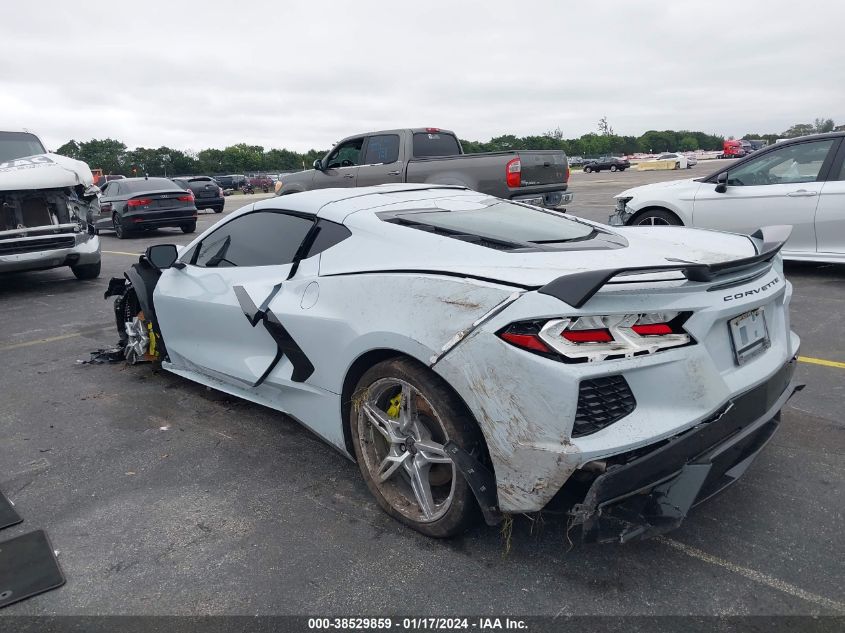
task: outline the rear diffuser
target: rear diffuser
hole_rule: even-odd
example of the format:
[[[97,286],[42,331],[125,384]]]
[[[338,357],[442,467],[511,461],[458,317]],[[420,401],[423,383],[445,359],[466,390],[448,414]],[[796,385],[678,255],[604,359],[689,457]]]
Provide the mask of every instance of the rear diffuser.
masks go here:
[[[65,583],[65,579],[56,559],[51,543],[43,530],[37,530],[0,543],[0,609],[13,603],[59,587]]]

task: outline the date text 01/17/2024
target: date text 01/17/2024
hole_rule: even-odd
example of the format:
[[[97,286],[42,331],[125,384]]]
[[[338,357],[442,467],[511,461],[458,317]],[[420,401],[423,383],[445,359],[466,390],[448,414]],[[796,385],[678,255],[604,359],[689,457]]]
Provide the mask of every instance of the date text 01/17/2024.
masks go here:
[[[528,628],[524,620],[512,618],[484,617],[473,620],[466,618],[406,617],[401,619],[385,618],[348,617],[344,618],[308,618],[308,628],[314,630],[402,630],[406,631],[421,630],[437,631],[444,630],[470,630],[483,631],[506,630],[524,630]]]

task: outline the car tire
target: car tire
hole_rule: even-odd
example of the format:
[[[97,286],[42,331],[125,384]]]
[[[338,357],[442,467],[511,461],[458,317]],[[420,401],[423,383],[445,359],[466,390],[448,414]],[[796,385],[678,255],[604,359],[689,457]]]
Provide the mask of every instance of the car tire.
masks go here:
[[[196,221],[180,225],[182,232],[186,234],[194,233],[196,229]]]
[[[90,280],[98,278],[101,272],[101,261],[97,261],[96,263],[73,266],[71,266],[71,269],[76,278],[80,280]]]
[[[129,236],[129,231],[127,227],[122,222],[117,214],[112,215],[112,224],[115,235],[118,239],[127,239]]]
[[[214,212],[218,214],[223,212],[224,208],[223,204],[214,208]]]
[[[448,538],[464,531],[478,520],[479,509],[472,490],[442,448],[448,439],[477,456],[487,454],[481,432],[461,401],[439,376],[420,363],[407,358],[395,358],[378,363],[365,372],[356,385],[348,420],[356,460],[366,484],[381,508],[391,517],[429,537]],[[403,400],[415,404],[407,414]],[[405,431],[401,429],[402,422],[408,423]],[[424,443],[430,449],[416,448]]]
[[[682,226],[683,224],[679,218],[672,212],[664,209],[648,209],[634,216],[628,224],[632,226]]]
[[[591,173],[592,172],[592,168],[590,167],[584,167],[583,170],[583,172],[587,173]]]
[[[680,162],[676,162],[674,168],[675,170],[679,170],[680,168]]]
[[[611,173],[612,172],[616,172],[617,171],[617,167],[614,165],[613,164],[610,168]]]

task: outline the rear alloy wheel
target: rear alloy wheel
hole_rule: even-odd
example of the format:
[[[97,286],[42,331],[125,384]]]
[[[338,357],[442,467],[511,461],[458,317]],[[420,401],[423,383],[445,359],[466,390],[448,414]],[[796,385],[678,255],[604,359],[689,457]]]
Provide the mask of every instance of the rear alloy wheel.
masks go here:
[[[196,221],[181,225],[180,227],[183,233],[189,234],[190,233],[194,233],[196,229]]]
[[[124,226],[118,215],[114,214],[112,219],[113,221],[113,227],[115,234],[118,239],[127,239],[129,232]]]
[[[613,164],[610,168],[611,173],[612,172],[616,172],[617,171],[617,167],[614,165]]]
[[[668,211],[660,209],[647,210],[636,216],[630,224],[634,226],[679,226],[683,224],[676,215]]]
[[[376,364],[362,376],[356,388],[349,420],[357,463],[368,487],[383,510],[399,521],[430,537],[449,537],[465,530],[478,516],[477,503],[470,488],[445,451],[444,444],[450,439],[469,452],[479,454],[483,446],[480,432],[460,401],[433,372],[411,360],[393,359]]]
[[[583,170],[586,173],[590,173],[592,172],[592,168],[590,167],[584,167]]]
[[[71,270],[78,280],[89,280],[98,278],[101,271],[101,260],[95,263],[75,266],[71,266]]]

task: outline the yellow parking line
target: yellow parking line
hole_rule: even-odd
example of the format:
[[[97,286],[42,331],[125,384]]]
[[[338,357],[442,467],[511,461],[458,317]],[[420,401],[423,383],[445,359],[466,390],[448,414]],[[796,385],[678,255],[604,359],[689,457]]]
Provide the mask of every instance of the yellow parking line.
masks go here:
[[[128,252],[116,251],[102,250],[101,252],[103,253],[120,255],[137,257],[141,255],[141,253],[132,253]]]
[[[8,345],[0,346],[0,351],[4,351],[53,342],[67,339],[81,336],[82,332],[77,332],[68,334],[24,342]]]
[[[801,362],[836,368],[845,369],[845,362],[832,361],[828,360],[811,357],[799,356],[798,359]]]

